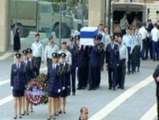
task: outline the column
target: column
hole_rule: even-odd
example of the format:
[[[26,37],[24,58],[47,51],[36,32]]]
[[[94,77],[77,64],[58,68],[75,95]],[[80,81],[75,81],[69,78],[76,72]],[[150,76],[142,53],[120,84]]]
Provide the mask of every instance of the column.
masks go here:
[[[103,23],[102,17],[103,18],[104,18],[103,13],[104,15],[104,11],[103,8],[104,10],[103,5],[105,4],[103,4],[105,0],[90,0],[88,1],[89,7],[89,21],[88,25],[94,27],[98,26],[100,24],[98,23]]]
[[[10,14],[9,16],[10,9],[9,11],[10,5],[10,0],[1,0],[0,9],[0,19],[1,17],[0,24],[0,52],[5,52],[8,48],[10,41],[10,23],[9,25],[10,21],[9,22],[10,18],[9,20],[10,16],[9,18]]]

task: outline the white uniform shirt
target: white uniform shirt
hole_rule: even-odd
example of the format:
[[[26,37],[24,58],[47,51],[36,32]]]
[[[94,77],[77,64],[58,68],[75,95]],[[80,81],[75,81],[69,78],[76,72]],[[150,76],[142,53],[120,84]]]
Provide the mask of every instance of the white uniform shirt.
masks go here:
[[[42,61],[44,61],[44,47],[42,43],[40,42],[36,42],[32,43],[32,44],[31,48],[33,52],[32,51],[33,57],[41,57]]]
[[[71,54],[68,50],[62,51],[64,50],[61,50],[57,53],[62,54],[60,53],[65,53],[66,55],[65,61],[70,65],[72,65],[72,58]]]
[[[152,41],[157,42],[159,38],[159,31],[155,26],[151,31],[151,33]]]
[[[123,37],[123,45],[124,43],[127,47],[131,47],[132,45],[132,40],[130,35],[129,34],[125,34]]]
[[[147,39],[145,38],[149,36],[148,32],[144,26],[140,28],[138,32],[141,36],[142,40]]]
[[[111,40],[110,39],[110,35],[107,33],[105,33],[104,38],[104,43],[105,47],[109,44]]]
[[[59,50],[58,46],[56,44],[52,45],[49,43],[45,48],[45,63],[47,61],[47,57],[48,58],[52,59],[52,53],[56,52],[56,54]]]
[[[128,59],[128,53],[127,48],[125,44],[121,43],[120,45],[119,43],[119,54],[120,60],[121,60],[125,59],[127,63]]]

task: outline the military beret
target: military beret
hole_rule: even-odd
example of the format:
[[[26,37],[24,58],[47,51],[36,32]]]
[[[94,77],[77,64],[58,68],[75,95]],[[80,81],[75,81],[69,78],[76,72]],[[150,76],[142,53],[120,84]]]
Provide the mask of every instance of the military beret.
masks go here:
[[[27,48],[27,53],[32,53],[32,49],[31,48]]]
[[[101,40],[103,36],[100,34],[99,34],[95,36],[95,39],[100,40]]]
[[[21,54],[20,53],[16,53],[15,56],[17,59],[21,58]]]
[[[59,54],[55,52],[53,53],[52,54],[53,59],[54,58],[58,58],[59,56]]]
[[[80,39],[80,35],[76,35],[75,38],[75,40],[79,40]]]
[[[27,53],[28,53],[26,49],[22,51],[23,55],[27,55]]]
[[[64,57],[65,59],[66,55],[65,53],[61,53],[60,56],[60,57]]]

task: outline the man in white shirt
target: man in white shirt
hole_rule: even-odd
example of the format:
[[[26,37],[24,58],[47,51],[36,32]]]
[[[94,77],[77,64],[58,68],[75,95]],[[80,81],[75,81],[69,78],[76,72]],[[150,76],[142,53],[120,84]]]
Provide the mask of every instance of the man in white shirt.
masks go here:
[[[35,42],[33,43],[32,44],[31,48],[33,52],[32,51],[33,56],[33,60],[34,59],[37,66],[36,71],[38,76],[40,72],[41,61],[43,64],[44,60],[44,48],[43,44],[39,41],[40,39],[40,34],[36,33],[38,34],[35,34]]]
[[[67,49],[67,42],[65,41],[64,40],[61,44],[61,50],[58,52],[59,54],[64,53],[66,54],[66,58],[65,58],[67,63],[70,65],[72,65],[72,59],[71,54]]]
[[[132,39],[130,35],[130,28],[126,28],[126,33],[123,37],[122,42],[123,40],[123,45],[124,43],[127,47],[128,53],[128,74],[130,74],[131,70],[130,71],[131,61],[130,56],[132,45]]]
[[[146,24],[145,22],[141,28],[140,28],[138,32],[141,36],[142,42],[142,59],[145,60],[148,58],[148,54],[147,56],[148,52],[148,42],[147,38],[149,35],[147,30],[146,29]]]
[[[152,54],[154,62],[156,59],[156,53],[157,55],[157,59],[159,59],[159,48],[158,44],[159,36],[159,30],[157,29],[157,25],[155,22],[154,27],[151,32],[152,44]]]
[[[102,39],[101,42],[104,43],[104,36],[105,34],[103,30],[103,24],[99,24],[98,29],[98,34],[101,34],[102,35]]]
[[[54,41],[53,36],[50,36],[49,38],[49,42],[47,46],[45,48],[45,62],[47,65],[48,68],[51,64],[52,66],[52,53],[57,53],[59,50],[58,46],[54,43]]]
[[[119,85],[118,88],[123,89],[124,89],[125,78],[126,66],[126,65],[128,61],[128,53],[126,45],[122,43],[122,39],[121,35],[118,35],[118,39],[119,49],[119,56],[120,60],[119,61],[119,65],[117,71],[117,77],[118,75],[117,80],[117,85]]]

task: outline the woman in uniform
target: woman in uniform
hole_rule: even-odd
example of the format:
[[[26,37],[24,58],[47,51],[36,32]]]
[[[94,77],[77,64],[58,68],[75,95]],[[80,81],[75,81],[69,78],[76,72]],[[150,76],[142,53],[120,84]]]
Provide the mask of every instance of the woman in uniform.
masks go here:
[[[23,55],[23,59],[22,63],[24,66],[24,70],[23,70],[25,75],[24,78],[25,76],[24,80],[25,78],[24,85],[25,87],[27,84],[27,77],[28,73],[27,75],[28,71],[28,61],[27,50],[24,50],[22,51]],[[26,110],[27,105],[26,101],[27,102],[25,95],[24,95],[22,99],[23,99],[22,102],[22,116],[24,116],[26,112],[27,108]]]
[[[13,94],[14,100],[14,115],[15,113],[14,119],[17,119],[18,109],[19,107],[19,118],[22,118],[21,113],[22,102],[22,98],[24,95],[24,73],[23,71],[24,67],[21,61],[21,55],[20,53],[16,53],[15,55],[16,59],[16,63],[12,65],[11,70],[11,77],[10,81]]]
[[[49,115],[48,120],[51,120],[52,116],[55,120],[55,116],[59,115],[58,114],[58,102],[59,94],[61,90],[60,87],[60,85],[59,74],[60,76],[58,61],[59,56],[58,53],[53,53],[52,56],[53,56],[52,65],[48,67],[48,72],[47,76],[48,84],[48,113]],[[52,109],[52,106],[54,106],[54,110],[53,110]],[[52,111],[54,112],[53,113],[52,115]]]
[[[63,113],[66,113],[65,109],[66,105],[66,98],[69,94],[70,96],[70,76],[71,68],[69,64],[65,62],[67,61],[65,60],[66,54],[65,53],[61,53],[60,56],[60,65],[62,69],[59,71],[62,71],[61,75],[60,79],[61,77],[61,86],[62,92],[61,90],[60,97],[62,98],[63,102]]]

